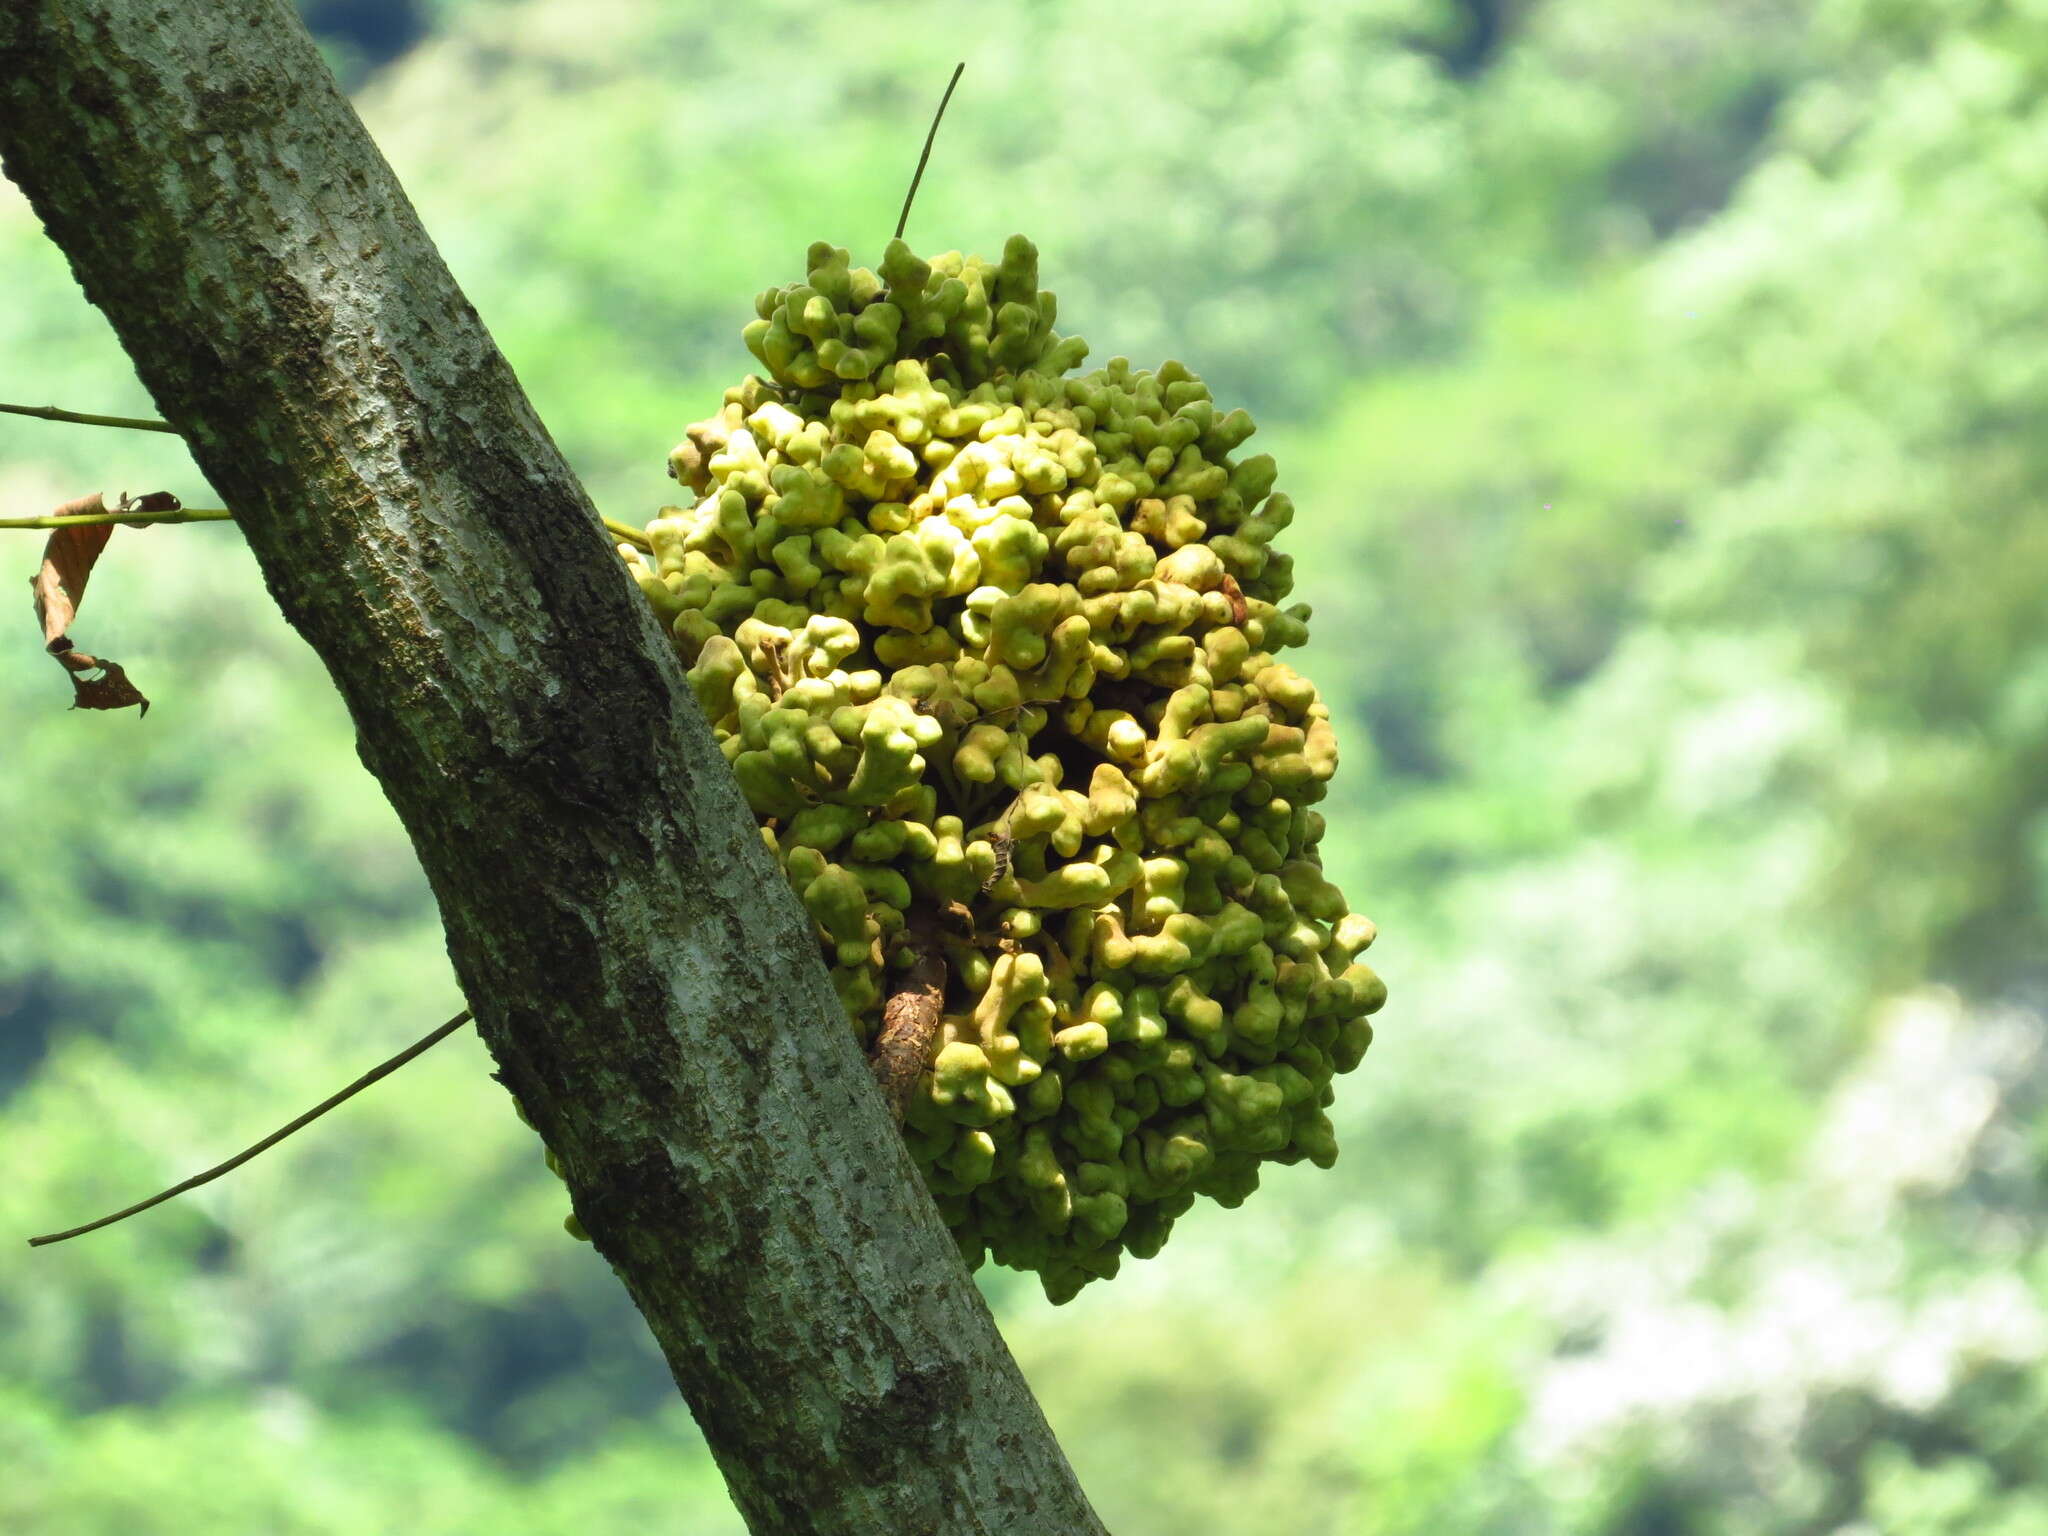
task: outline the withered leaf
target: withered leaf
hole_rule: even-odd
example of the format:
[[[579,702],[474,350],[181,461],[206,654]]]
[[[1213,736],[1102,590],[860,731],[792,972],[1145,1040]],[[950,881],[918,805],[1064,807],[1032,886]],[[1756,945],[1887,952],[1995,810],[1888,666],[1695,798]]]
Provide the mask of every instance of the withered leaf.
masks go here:
[[[74,707],[88,709],[116,709],[139,704],[141,714],[146,715],[150,701],[128,680],[124,668],[118,663],[99,659],[73,648],[56,653],[58,660],[70,673],[74,688]]]
[[[53,531],[46,544],[41,567],[31,582],[37,619],[44,633],[46,650],[65,668],[74,686],[74,708],[115,709],[137,704],[145,715],[150,703],[128,679],[121,665],[77,650],[68,634],[93,568],[115,529],[112,524],[63,528]],[[118,512],[175,511],[182,503],[167,491],[136,498],[120,497],[111,509],[100,492],[60,505],[53,516],[74,516]]]

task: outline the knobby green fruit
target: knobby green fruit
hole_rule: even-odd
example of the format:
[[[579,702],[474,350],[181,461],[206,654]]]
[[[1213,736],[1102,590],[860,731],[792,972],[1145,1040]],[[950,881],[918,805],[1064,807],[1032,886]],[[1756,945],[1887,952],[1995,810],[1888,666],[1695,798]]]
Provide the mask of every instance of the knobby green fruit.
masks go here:
[[[1245,411],[1218,412],[1201,380],[1181,364],[1075,373],[1087,346],[1054,333],[1055,298],[1037,287],[1037,251],[1019,235],[997,262],[951,253],[927,262],[892,240],[877,271],[852,267],[845,249],[812,245],[806,281],[761,293],[744,340],[762,365],[674,450],[670,472],[692,496],[648,525],[652,554],[620,546],[634,579],[669,628],[701,705],[815,930],[853,1029],[872,1041],[908,921],[942,911],[949,984],[931,1071],[907,1109],[905,1136],[966,1257],[1037,1271],[1054,1302],[1158,1249],[1198,1195],[1234,1206],[1255,1188],[1262,1162],[1333,1162],[1332,1078],[1360,1062],[1386,988],[1358,958],[1375,933],[1320,872],[1321,800],[1338,758],[1327,710],[1311,684],[1276,657],[1306,639],[1307,604],[1283,607],[1293,575],[1272,542],[1293,516],[1269,456],[1234,457],[1254,428]]]

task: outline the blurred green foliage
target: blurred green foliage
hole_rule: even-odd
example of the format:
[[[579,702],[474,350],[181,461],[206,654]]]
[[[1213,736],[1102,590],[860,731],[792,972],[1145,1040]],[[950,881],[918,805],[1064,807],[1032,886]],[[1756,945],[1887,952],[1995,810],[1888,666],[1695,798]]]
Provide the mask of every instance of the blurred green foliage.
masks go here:
[[[1467,0],[1141,0],[1111,9],[1058,0],[963,14],[929,0],[735,8],[644,0],[442,0],[421,43],[363,81],[363,111],[559,439],[613,516],[652,511],[667,447],[748,363],[736,339],[755,292],[821,237],[877,255],[933,99],[955,57],[970,59],[911,224],[919,246],[990,250],[1028,230],[1072,328],[1143,363],[1179,355],[1261,417],[1301,513],[1287,539],[1317,618],[1307,660],[1344,732],[1325,850],[1353,902],[1378,919],[1393,996],[1375,1051],[1339,1098],[1340,1164],[1276,1177],[1243,1210],[1190,1215],[1167,1253],[1055,1313],[1003,1272],[986,1276],[991,1303],[1113,1530],[1198,1534],[2048,1532],[2048,1063],[2039,1015],[2048,975],[2048,8],[2039,0]],[[739,1529],[659,1360],[601,1261],[557,1232],[558,1194],[471,1040],[460,1036],[308,1135],[150,1218],[0,1267],[0,1528],[24,1536]],[[158,700],[148,719],[75,715],[23,612],[0,671],[9,738],[0,790],[0,1228],[22,1236],[108,1210],[225,1155],[457,1007],[424,886],[320,669],[278,619],[229,526],[117,535],[77,627]],[[150,410],[113,342],[17,199],[0,202],[0,395],[116,413]],[[90,488],[203,492],[173,441],[0,420],[0,504],[26,514]]]

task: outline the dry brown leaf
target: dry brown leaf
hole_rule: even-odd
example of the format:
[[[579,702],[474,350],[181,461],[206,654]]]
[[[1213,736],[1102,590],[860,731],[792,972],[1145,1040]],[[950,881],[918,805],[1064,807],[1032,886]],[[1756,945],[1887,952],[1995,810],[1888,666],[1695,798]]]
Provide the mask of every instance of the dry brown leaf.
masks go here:
[[[150,701],[129,681],[120,663],[98,659],[74,648],[56,654],[58,660],[69,672],[74,688],[74,707],[88,709],[116,709],[139,704],[141,714],[146,715]]]
[[[115,709],[137,704],[145,715],[150,703],[128,679],[120,664],[91,656],[75,648],[69,634],[92,570],[112,535],[115,524],[57,529],[48,538],[39,572],[31,581],[37,617],[44,633],[46,650],[65,668],[74,686],[74,708]],[[100,492],[61,505],[53,515],[72,516],[119,512],[175,511],[182,503],[167,491],[136,498],[121,497],[111,509]]]

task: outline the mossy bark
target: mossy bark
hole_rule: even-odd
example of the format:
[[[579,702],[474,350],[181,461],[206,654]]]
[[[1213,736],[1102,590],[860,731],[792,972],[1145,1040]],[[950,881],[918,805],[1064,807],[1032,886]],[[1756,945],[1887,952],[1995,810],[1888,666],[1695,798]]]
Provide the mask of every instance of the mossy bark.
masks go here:
[[[454,966],[506,1085],[561,1159],[579,1217],[646,1316],[755,1533],[1097,1532],[1101,1530],[922,1186],[829,985],[799,906],[779,877],[661,633],[620,569],[592,508],[285,0],[23,0],[0,9],[0,154],[247,537],[282,612],[323,658],[356,721],[361,756],[402,816],[439,900]]]

